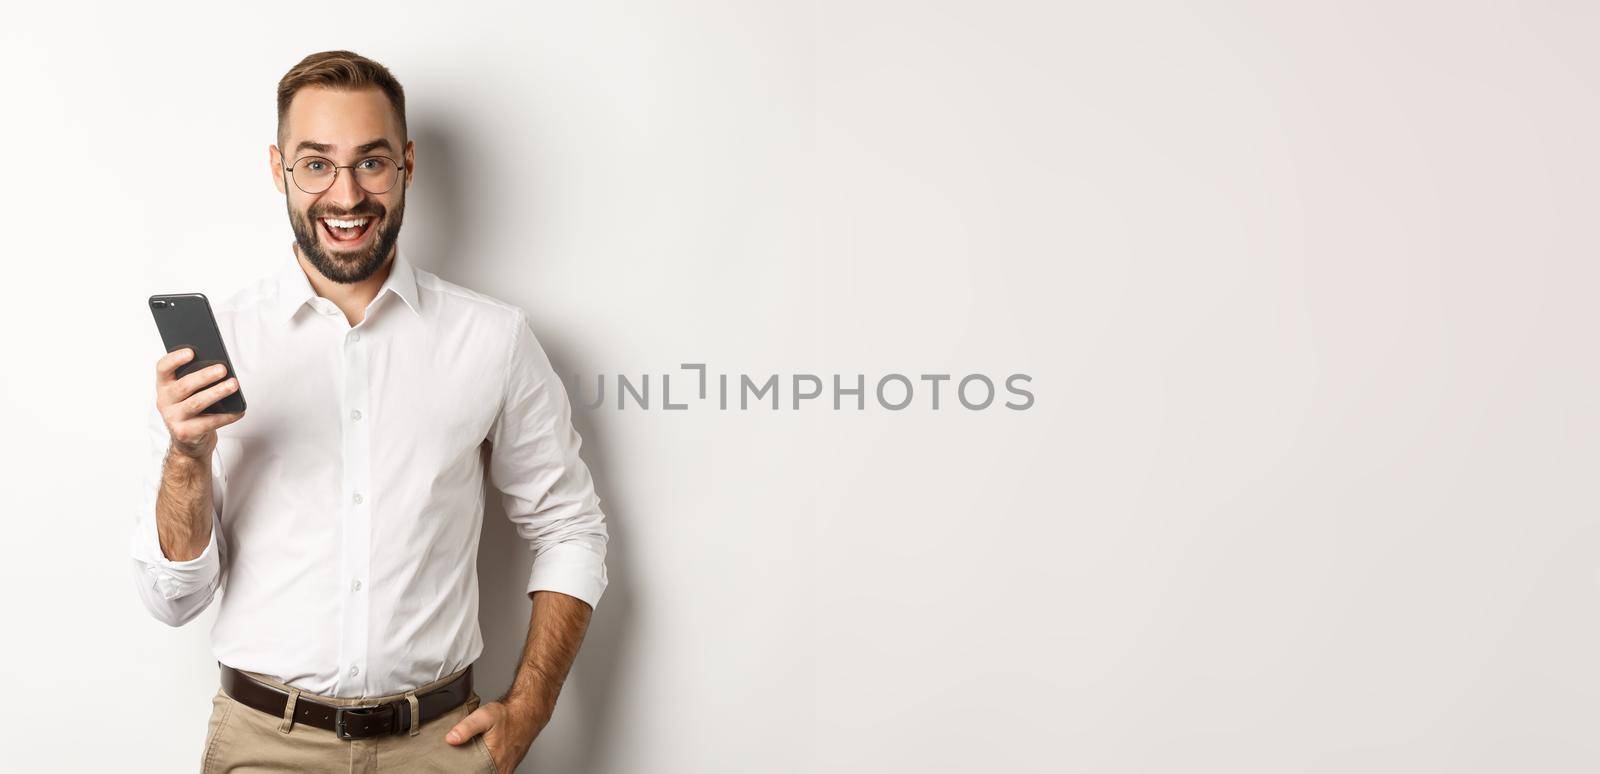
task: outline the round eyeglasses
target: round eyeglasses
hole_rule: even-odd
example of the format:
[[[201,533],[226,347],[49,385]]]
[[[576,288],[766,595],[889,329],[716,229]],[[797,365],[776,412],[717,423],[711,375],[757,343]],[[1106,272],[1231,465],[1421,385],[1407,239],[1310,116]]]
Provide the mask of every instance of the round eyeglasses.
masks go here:
[[[353,177],[358,186],[370,194],[382,194],[392,189],[400,177],[400,164],[392,158],[381,156],[373,156],[362,159],[351,165],[336,165],[332,160],[318,156],[309,156],[298,159],[286,169],[287,175],[299,189],[309,194],[319,194],[332,187],[341,169],[351,169]]]

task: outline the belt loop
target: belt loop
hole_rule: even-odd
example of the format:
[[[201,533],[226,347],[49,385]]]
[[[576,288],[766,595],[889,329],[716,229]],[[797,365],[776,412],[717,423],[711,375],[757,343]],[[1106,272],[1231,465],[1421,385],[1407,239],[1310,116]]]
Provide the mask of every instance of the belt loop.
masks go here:
[[[294,724],[294,712],[298,697],[301,692],[299,688],[290,688],[288,698],[286,702],[283,719],[279,727],[280,732],[286,734],[290,733]]]
[[[415,736],[419,734],[420,730],[420,705],[417,697],[415,691],[410,691],[405,694],[409,707],[409,716],[410,724],[408,736]]]

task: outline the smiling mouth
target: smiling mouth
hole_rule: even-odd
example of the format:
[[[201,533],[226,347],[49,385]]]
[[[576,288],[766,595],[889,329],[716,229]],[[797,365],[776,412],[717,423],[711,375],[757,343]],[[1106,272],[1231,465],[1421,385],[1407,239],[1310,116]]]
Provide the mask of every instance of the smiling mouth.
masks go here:
[[[372,230],[375,218],[368,216],[347,218],[317,218],[325,235],[330,243],[343,247],[350,247],[358,245],[364,241],[368,232]]]

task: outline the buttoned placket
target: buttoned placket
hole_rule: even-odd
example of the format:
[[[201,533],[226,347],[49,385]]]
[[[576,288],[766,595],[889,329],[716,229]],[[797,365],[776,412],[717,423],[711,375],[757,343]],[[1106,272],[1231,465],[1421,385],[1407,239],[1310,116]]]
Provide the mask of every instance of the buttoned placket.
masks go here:
[[[341,453],[344,495],[341,518],[341,580],[333,591],[341,596],[341,619],[339,693],[343,695],[365,695],[369,669],[368,656],[369,605],[363,582],[370,576],[372,513],[376,494],[370,491],[370,373],[368,353],[370,330],[363,336],[367,318],[355,327],[348,326],[343,315],[329,302],[340,331],[341,406],[339,412],[342,443]]]

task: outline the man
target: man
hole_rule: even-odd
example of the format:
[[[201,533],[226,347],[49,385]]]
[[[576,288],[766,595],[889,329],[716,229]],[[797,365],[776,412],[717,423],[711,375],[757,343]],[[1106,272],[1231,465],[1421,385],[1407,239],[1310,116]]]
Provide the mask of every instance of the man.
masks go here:
[[[191,621],[222,591],[211,643],[223,675],[205,742],[204,771],[512,771],[548,721],[606,581],[607,532],[563,388],[519,308],[450,283],[412,265],[396,243],[415,166],[401,86],[384,66],[346,50],[309,55],[278,84],[278,142],[268,150],[273,181],[285,197],[295,242],[281,269],[216,306],[217,321],[237,374],[213,368],[174,378],[193,351],[180,348],[157,361],[150,480],[133,539],[137,587],[154,616],[174,627]],[[470,664],[482,653],[475,563],[483,511],[483,465],[535,557],[528,589],[534,606],[522,660],[509,691],[483,704],[472,687]],[[205,415],[200,410],[245,385],[250,409],[239,414]]]

